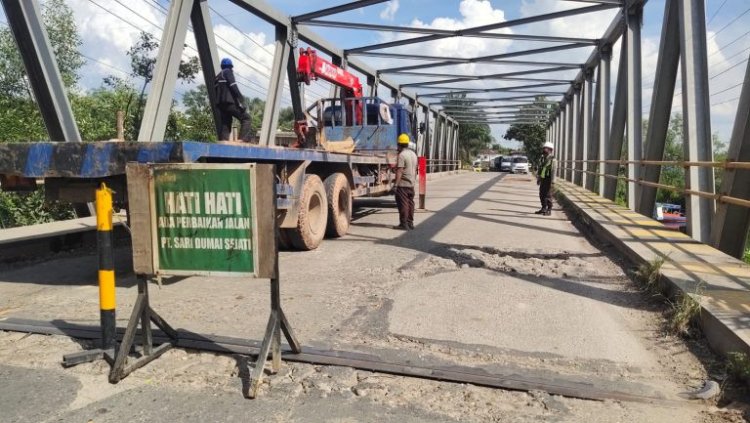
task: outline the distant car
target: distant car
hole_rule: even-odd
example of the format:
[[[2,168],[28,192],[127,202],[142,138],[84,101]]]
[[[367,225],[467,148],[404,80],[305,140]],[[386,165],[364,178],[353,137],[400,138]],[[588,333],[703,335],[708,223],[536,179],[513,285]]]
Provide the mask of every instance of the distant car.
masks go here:
[[[686,218],[681,206],[676,204],[656,203],[653,215],[654,219],[661,222],[667,228],[684,232],[686,231]]]
[[[529,173],[529,169],[528,158],[524,156],[519,156],[512,159],[511,169],[511,173],[525,173],[525,174]]]
[[[503,157],[501,161],[500,167],[500,171],[503,172],[511,172],[512,170],[512,161],[511,157]]]
[[[499,156],[494,158],[491,162],[490,171],[494,171],[497,172],[501,171],[501,165],[503,157],[504,156]]]

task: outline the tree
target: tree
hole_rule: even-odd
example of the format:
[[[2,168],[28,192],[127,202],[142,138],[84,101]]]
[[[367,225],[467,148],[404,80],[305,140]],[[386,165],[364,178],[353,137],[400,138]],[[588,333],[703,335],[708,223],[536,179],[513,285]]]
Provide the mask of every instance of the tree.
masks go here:
[[[32,93],[21,56],[14,38],[9,28],[5,27],[0,30],[0,142],[40,140],[45,139],[48,135]],[[63,0],[49,0],[43,4],[42,17],[65,85],[71,91],[79,79],[78,74],[84,62],[78,50],[82,43],[77,31],[72,11]]]
[[[471,163],[480,151],[487,149],[494,142],[489,125],[483,124],[463,123],[459,125],[459,150],[460,160],[464,163]],[[458,95],[451,95],[443,99],[440,103],[445,113],[449,115],[455,112],[466,110],[461,106],[477,104],[475,101],[467,101],[465,93]]]
[[[137,105],[135,128],[139,128],[142,118],[142,109],[145,103],[146,88],[153,78],[153,74],[156,61],[156,56],[155,52],[158,51],[159,43],[152,34],[145,32],[141,32],[139,39],[129,50],[127,54],[131,59],[131,75],[143,80]],[[178,79],[189,83],[194,81],[200,69],[200,64],[198,58],[194,56],[187,60],[181,60],[178,72]],[[130,140],[137,138],[137,132],[129,135]]]
[[[504,138],[508,140],[516,140],[522,142],[525,152],[531,163],[539,163],[542,157],[542,147],[545,141],[546,133],[546,125],[542,122],[535,124],[529,124],[527,123],[511,125],[506,131]],[[532,117],[547,117],[553,110],[553,105],[546,102],[544,97],[537,97],[534,103],[528,106],[524,106],[519,109],[519,115],[525,118]]]
[[[183,135],[185,139],[201,141],[215,141],[217,138],[213,115],[211,106],[209,102],[207,89],[205,85],[201,84],[196,88],[189,91],[183,95],[182,100],[184,108],[184,122]]]

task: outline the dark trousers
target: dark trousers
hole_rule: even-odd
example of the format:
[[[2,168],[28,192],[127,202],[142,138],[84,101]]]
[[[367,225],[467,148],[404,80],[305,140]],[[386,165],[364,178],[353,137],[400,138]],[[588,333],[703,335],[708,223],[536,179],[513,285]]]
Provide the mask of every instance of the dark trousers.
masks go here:
[[[551,210],[552,206],[552,181],[550,178],[541,179],[539,187],[539,196],[542,208],[542,209],[547,210]]]
[[[232,128],[233,118],[237,118],[240,122],[239,139],[243,141],[249,142],[251,138],[251,119],[246,110],[240,108],[234,104],[224,104],[219,106],[219,110],[221,115],[221,128],[220,141],[229,141]]]
[[[400,225],[409,227],[413,227],[414,217],[414,189],[411,187],[395,187],[395,197],[397,206],[399,213]]]

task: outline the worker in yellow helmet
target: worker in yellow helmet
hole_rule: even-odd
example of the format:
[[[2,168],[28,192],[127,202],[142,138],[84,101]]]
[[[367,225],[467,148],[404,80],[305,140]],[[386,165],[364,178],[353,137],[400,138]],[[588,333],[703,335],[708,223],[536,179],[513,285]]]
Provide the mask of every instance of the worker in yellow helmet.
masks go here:
[[[399,214],[400,223],[393,229],[406,230],[414,229],[414,188],[417,181],[417,164],[418,160],[415,152],[409,148],[410,138],[408,134],[402,133],[398,138],[397,144],[398,154],[396,168],[396,177],[394,183],[394,191]]]

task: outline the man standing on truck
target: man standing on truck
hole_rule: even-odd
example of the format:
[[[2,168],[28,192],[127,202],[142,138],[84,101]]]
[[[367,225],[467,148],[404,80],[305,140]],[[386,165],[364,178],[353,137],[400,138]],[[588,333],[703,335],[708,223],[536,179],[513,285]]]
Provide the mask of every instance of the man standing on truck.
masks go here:
[[[396,177],[394,185],[394,191],[399,215],[400,223],[393,229],[406,230],[414,229],[414,188],[417,176],[417,164],[418,160],[415,152],[409,148],[410,138],[408,134],[402,133],[398,138],[397,144],[398,154],[396,168]]]
[[[539,186],[539,196],[542,208],[534,213],[546,216],[551,215],[552,201],[552,190],[555,167],[555,162],[554,157],[552,154],[554,145],[550,142],[546,142],[543,146],[542,153],[542,160],[540,164],[537,179],[537,183]]]
[[[223,58],[220,64],[221,70],[217,75],[215,79],[216,102],[221,116],[221,126],[220,141],[229,141],[232,128],[233,118],[237,118],[240,122],[239,139],[248,143],[251,139],[251,120],[250,116],[247,112],[243,97],[238,88],[233,72],[233,64],[231,58]]]

